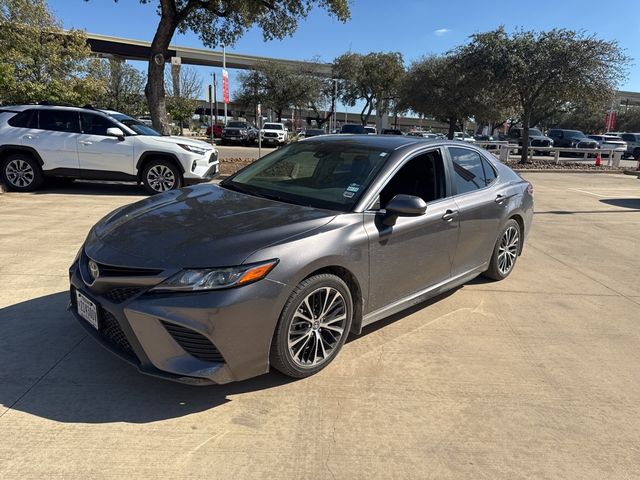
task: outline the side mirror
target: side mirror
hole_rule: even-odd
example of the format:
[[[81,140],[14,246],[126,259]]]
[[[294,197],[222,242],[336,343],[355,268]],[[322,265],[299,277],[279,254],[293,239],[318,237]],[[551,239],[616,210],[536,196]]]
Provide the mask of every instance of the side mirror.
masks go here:
[[[106,132],[107,136],[117,137],[122,142],[125,138],[124,132],[119,128],[117,127],[109,127]]]
[[[398,194],[391,199],[385,207],[386,213],[383,223],[388,226],[393,226],[399,216],[418,216],[422,215],[426,212],[427,206],[425,202],[422,198],[415,196],[403,194]]]

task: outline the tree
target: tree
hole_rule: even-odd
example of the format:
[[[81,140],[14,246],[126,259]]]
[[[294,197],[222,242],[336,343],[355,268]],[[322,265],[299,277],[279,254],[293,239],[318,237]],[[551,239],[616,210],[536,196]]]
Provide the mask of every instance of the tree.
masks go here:
[[[0,103],[31,103],[43,101],[60,102],[75,104],[86,103],[97,97],[105,85],[93,75],[91,53],[84,34],[76,29],[64,32],[59,22],[48,9],[45,0],[0,0],[0,91]]]
[[[281,63],[270,61],[264,61],[257,64],[252,71],[240,75],[240,88],[236,95],[236,101],[246,106],[255,106],[260,103],[274,111],[279,121],[281,121],[285,109],[297,107],[307,107],[310,101],[317,95],[316,86],[311,84],[308,77],[302,73],[296,72]]]
[[[112,58],[107,60],[101,60],[98,67],[99,73],[99,77],[103,79],[105,90],[103,94],[96,100],[94,104],[103,108],[114,110],[133,116],[138,116],[146,113],[147,109],[144,94],[145,79],[142,73],[134,67],[119,59]]]
[[[640,132],[640,107],[628,107],[625,112],[620,113],[618,117],[617,122],[616,130],[624,132]]]
[[[422,115],[431,116],[449,125],[448,138],[452,139],[457,125],[471,116],[483,113],[488,116],[492,96],[486,93],[487,88],[479,81],[479,77],[474,70],[469,70],[463,58],[455,54],[426,57],[412,63],[402,83],[400,90],[400,105]]]
[[[347,53],[335,59],[334,64],[334,75],[340,79],[340,86],[341,98],[344,103],[352,107],[360,100],[365,101],[360,116],[362,124],[366,125],[374,109],[379,116],[388,111],[390,103],[398,97],[400,85],[405,72],[403,58],[400,53],[374,53],[365,55],[354,53]]]
[[[185,120],[189,121],[194,114],[202,91],[202,82],[195,69],[187,67],[182,67],[173,64],[171,74],[166,77],[166,90],[168,94],[167,110],[173,119],[178,121],[180,126],[180,134],[182,134]]]
[[[342,21],[347,21],[350,15],[348,0],[140,0],[141,4],[158,1],[160,19],[151,46],[146,93],[154,128],[162,133],[170,133],[166,117],[166,109],[164,75],[164,65],[169,56],[169,45],[176,31],[185,32],[190,30],[198,34],[204,45],[210,48],[214,48],[219,45],[231,45],[247,30],[255,25],[261,28],[264,40],[280,39],[292,34],[295,30],[299,19],[306,17],[315,5],[322,7]]]
[[[461,49],[462,53],[484,67],[485,71],[490,72],[496,85],[517,109],[523,128],[522,138],[523,144],[521,163],[527,163],[529,126],[534,126],[553,115],[567,104],[589,103],[611,97],[617,84],[624,76],[628,60],[616,42],[599,40],[595,36],[563,29],[556,29],[545,32],[521,31],[509,34],[502,27],[493,31],[472,35],[470,43]]]

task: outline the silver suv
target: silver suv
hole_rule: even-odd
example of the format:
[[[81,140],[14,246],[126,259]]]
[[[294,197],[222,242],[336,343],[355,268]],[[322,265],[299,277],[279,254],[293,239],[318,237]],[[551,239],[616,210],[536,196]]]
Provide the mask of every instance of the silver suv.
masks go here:
[[[632,156],[636,160],[640,160],[640,133],[623,133],[619,136],[626,142],[627,146],[626,153],[624,154],[624,158]]]
[[[13,191],[31,191],[39,188],[47,177],[59,177],[76,179],[134,181],[143,184],[150,193],[159,193],[186,185],[211,180],[219,171],[218,151],[207,143],[182,137],[163,136],[139,120],[117,112],[83,108],[43,105],[20,105],[0,108],[0,179]]]

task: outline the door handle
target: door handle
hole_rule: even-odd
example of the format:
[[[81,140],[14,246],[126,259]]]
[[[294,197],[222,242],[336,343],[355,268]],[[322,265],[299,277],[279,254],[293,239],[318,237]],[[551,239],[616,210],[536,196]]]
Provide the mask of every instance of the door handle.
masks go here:
[[[91,145],[94,143],[90,141],[79,141],[80,144],[85,145]]]
[[[501,204],[507,197],[503,195],[499,194],[498,194],[495,199],[495,203]]]
[[[35,139],[38,137],[30,134],[27,134],[22,137],[25,139],[29,139],[27,140]]]
[[[456,217],[457,217],[459,213],[458,210],[454,210],[448,209],[442,217],[442,220],[449,222],[450,222]]]

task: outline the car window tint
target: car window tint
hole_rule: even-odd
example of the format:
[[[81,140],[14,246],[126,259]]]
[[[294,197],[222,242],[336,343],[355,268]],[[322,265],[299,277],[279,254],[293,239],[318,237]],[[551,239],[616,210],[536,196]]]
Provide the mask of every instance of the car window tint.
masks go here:
[[[454,172],[454,183],[458,194],[469,192],[485,187],[487,184],[480,154],[469,149],[453,147],[449,147],[449,151],[453,162]]]
[[[80,114],[81,130],[84,134],[98,135],[107,136],[107,128],[116,127],[116,125],[103,116],[84,112]]]
[[[78,115],[77,111],[58,110],[48,109],[39,111],[39,129],[64,132],[72,132],[76,133],[79,132]]]
[[[385,186],[380,193],[380,207],[384,208],[395,195],[403,194],[421,197],[427,203],[442,198],[446,197],[445,176],[443,162],[440,150],[436,150],[417,156],[406,163],[394,175]]]
[[[494,182],[497,177],[497,174],[494,168],[490,163],[489,161],[484,158],[481,158],[484,172],[485,180],[485,185],[489,185]]]
[[[37,111],[32,109],[19,113],[11,118],[8,122],[8,124],[14,127],[29,128],[37,128]]]

